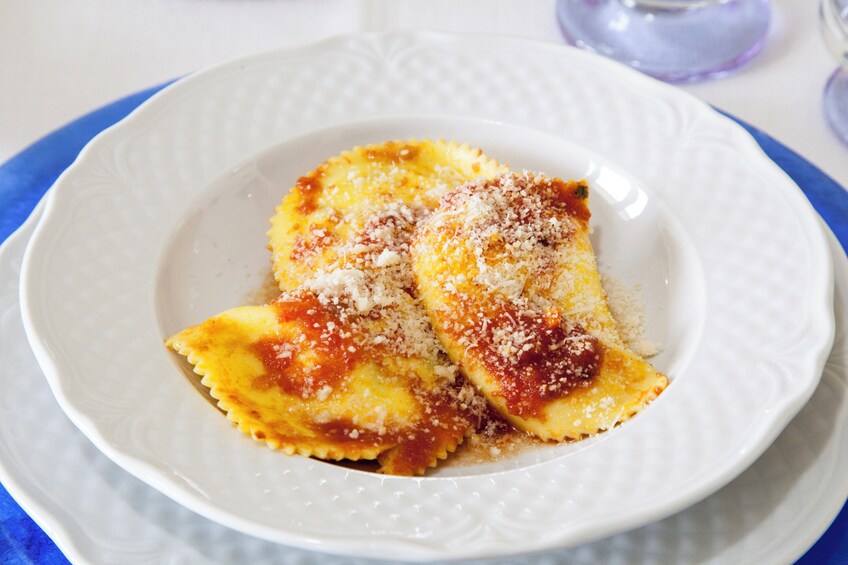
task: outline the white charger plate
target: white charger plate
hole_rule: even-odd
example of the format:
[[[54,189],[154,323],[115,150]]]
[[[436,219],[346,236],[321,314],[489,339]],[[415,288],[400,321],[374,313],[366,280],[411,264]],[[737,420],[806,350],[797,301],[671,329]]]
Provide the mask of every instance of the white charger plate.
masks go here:
[[[684,93],[583,52],[515,39],[418,34],[355,35],[300,49],[254,57],[191,76],[155,96],[123,122],[95,139],[57,183],[27,254],[21,291],[25,327],[36,355],[63,410],[99,448],[126,469],[184,505],[222,523],[267,539],[324,551],[413,559],[502,555],[581,543],[656,520],[707,496],[746,468],[770,443],[815,390],[832,336],[830,255],[808,202],[742,129]],[[395,133],[411,135],[409,117],[438,114],[441,126],[496,146],[499,140],[514,156],[522,153],[512,134],[516,125],[564,137],[600,156],[602,169],[620,173],[637,201],[601,200],[598,231],[620,244],[641,215],[627,212],[644,208],[663,221],[648,224],[650,260],[629,254],[631,272],[611,270],[631,281],[649,281],[647,301],[667,351],[656,363],[674,379],[668,391],[638,418],[593,442],[558,449],[510,468],[485,468],[420,479],[386,478],[271,452],[243,438],[196,393],[160,344],[172,325],[186,320],[171,314],[175,258],[184,256],[186,227],[227,210],[211,197],[246,198],[247,206],[265,207],[256,175],[222,174],[272,142],[352,120],[383,116]],[[331,136],[304,137],[273,155],[321,157],[296,168],[299,175],[331,154],[334,141],[360,126],[337,126]],[[253,247],[223,269],[224,255],[205,250],[220,275],[243,280],[254,273]],[[197,301],[195,323],[218,301],[243,299],[244,287],[225,283]],[[549,163],[557,157],[539,145],[529,155]],[[618,247],[599,245],[602,263]],[[617,183],[594,181],[613,197]],[[580,169],[591,156],[566,165]],[[626,249],[637,254],[642,237]]]
[[[0,360],[0,480],[12,495],[54,540],[69,559],[76,563],[174,563],[211,564],[250,563],[255,565],[296,562],[305,565],[354,565],[372,562],[303,551],[253,538],[213,523],[184,508],[130,475],[101,454],[67,418],[56,402],[27,343],[20,314],[18,283],[23,252],[41,213],[39,209],[0,249]],[[503,561],[512,565],[625,563],[632,565],[680,564],[723,565],[730,563],[792,563],[818,538],[840,510],[848,492],[848,434],[842,433],[848,426],[848,258],[831,235],[831,249],[836,262],[836,339],[820,385],[808,403],[759,459],[731,483],[707,499],[671,517],[636,530],[579,547]]]

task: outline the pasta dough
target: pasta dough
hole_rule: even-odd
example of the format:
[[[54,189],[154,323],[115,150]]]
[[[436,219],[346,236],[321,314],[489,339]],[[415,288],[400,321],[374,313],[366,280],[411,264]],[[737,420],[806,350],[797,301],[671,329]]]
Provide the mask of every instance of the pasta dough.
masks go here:
[[[390,204],[402,204],[415,209],[432,209],[437,205],[441,195],[465,182],[481,177],[491,178],[507,169],[483,154],[481,150],[450,142],[412,139],[358,147],[329,159],[314,170],[300,178],[276,210],[268,233],[275,277],[282,290],[292,290],[319,270],[339,260],[339,250],[373,215],[375,211]]]
[[[390,343],[362,340],[378,322],[343,315],[343,308],[321,301],[320,295],[307,291],[294,291],[267,305],[231,309],[170,337],[165,344],[188,359],[224,412],[242,431],[278,450],[324,459],[379,460],[381,472],[399,475],[420,474],[453,451],[476,425],[481,406],[473,404],[474,392],[466,388],[445,358],[442,366],[430,358],[398,356]]]
[[[576,439],[608,429],[639,411],[665,388],[668,380],[649,364],[625,348],[615,328],[596,267],[589,235],[588,185],[584,182],[564,181],[526,173],[502,175],[493,180],[468,183],[443,197],[440,207],[419,226],[412,248],[413,266],[419,292],[436,332],[453,362],[457,364],[497,410],[515,426],[546,440]]]

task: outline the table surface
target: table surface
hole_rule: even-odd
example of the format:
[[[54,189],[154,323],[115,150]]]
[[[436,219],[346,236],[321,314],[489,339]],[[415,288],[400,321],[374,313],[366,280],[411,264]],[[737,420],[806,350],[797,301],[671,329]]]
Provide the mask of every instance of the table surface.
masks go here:
[[[379,31],[408,28],[515,35],[561,43],[554,0],[401,0],[143,0],[77,0],[73,2],[0,0],[0,163],[39,138],[84,113],[127,94],[235,57],[311,42],[324,37],[358,31]],[[818,0],[773,0],[773,21],[765,48],[754,60],[734,74],[718,80],[683,86],[685,90],[765,131],[806,158],[843,185],[848,187],[848,150],[828,127],[821,110],[821,93],[826,81],[837,65],[818,31]]]

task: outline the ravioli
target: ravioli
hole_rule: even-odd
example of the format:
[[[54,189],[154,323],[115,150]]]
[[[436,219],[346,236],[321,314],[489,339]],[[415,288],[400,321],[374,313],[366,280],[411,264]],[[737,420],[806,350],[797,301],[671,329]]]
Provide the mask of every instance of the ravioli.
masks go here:
[[[403,204],[415,209],[433,209],[444,192],[478,177],[490,178],[508,169],[485,156],[481,150],[451,142],[410,139],[406,141],[393,141],[356,148],[329,159],[299,179],[277,208],[268,233],[272,255],[274,276],[282,291],[294,289],[320,269],[337,262],[340,256],[339,249],[365,224],[375,211],[389,204]]]
[[[368,326],[380,325],[380,321],[346,318],[341,307],[321,301],[320,295],[307,291],[293,291],[266,305],[231,309],[168,338],[166,345],[187,358],[223,411],[243,432],[283,452],[333,460],[380,460],[380,472],[397,475],[421,474],[455,449],[476,424],[474,409],[461,399],[473,399],[474,391],[466,390],[445,357],[443,366],[426,357],[400,356],[387,341],[361,338],[375,335]]]
[[[439,208],[418,226],[412,245],[412,264],[418,291],[437,334],[449,356],[485,396],[489,403],[516,427],[545,440],[577,439],[598,433],[630,418],[660,394],[667,384],[667,378],[634,353],[627,350],[619,336],[600,281],[589,236],[588,184],[527,174],[504,174],[492,180],[473,181],[443,196]]]

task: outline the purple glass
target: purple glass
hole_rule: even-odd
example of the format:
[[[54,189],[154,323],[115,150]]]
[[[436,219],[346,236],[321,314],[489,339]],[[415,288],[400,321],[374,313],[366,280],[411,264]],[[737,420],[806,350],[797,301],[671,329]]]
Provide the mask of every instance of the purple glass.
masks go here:
[[[820,18],[823,36],[832,53],[837,57],[841,65],[833,74],[828,81],[824,91],[823,104],[825,115],[831,127],[844,143],[848,144],[848,0],[822,0],[820,14]]]
[[[769,0],[557,0],[557,17],[564,36],[569,43],[619,61],[657,78],[670,82],[691,82],[722,76],[744,64],[762,49],[768,33],[771,13]]]

